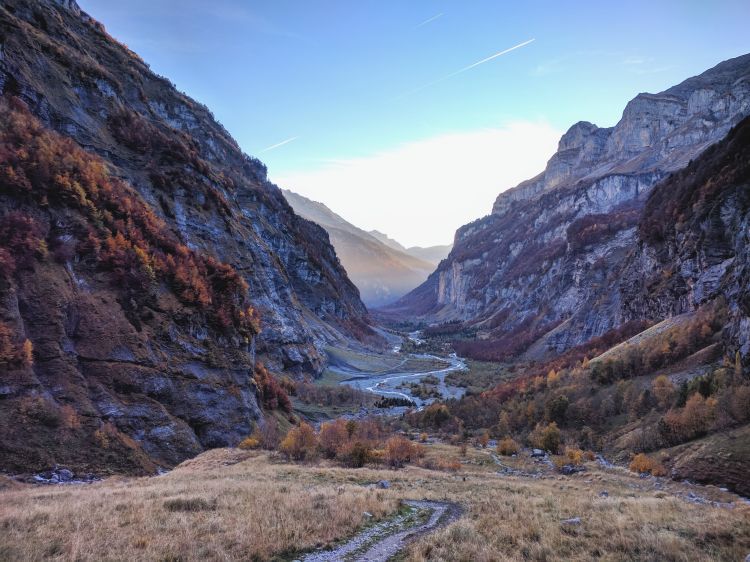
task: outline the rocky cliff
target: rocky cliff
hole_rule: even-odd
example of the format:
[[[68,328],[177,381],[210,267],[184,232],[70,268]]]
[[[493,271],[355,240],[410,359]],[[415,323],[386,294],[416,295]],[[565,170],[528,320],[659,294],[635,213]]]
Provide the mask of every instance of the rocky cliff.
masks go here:
[[[236,443],[260,415],[253,372],[256,353],[274,371],[317,373],[322,368],[324,346],[338,342],[380,342],[368,327],[366,310],[340,264],[324,230],[294,214],[279,190],[267,181],[264,164],[246,155],[205,107],[177,91],[169,81],[152,73],[145,63],[69,0],[5,0],[0,7],[0,90],[3,94],[0,194],[2,293],[0,297],[0,416],[5,430],[0,438],[1,469],[45,468],[56,462],[92,469],[153,470],[156,465],[170,465],[206,447]]]
[[[458,229],[453,251],[424,284],[392,307],[403,314],[419,314],[433,322],[460,320],[460,326],[479,335],[471,351],[494,359],[524,352],[531,358],[562,351],[618,326],[636,315],[617,288],[621,272],[619,264],[639,248],[638,224],[646,201],[655,185],[686,165],[727,134],[750,110],[750,54],[727,61],[660,94],[640,94],[628,104],[615,128],[603,129],[584,121],[575,125],[562,137],[557,151],[542,174],[499,195],[490,215]],[[657,317],[659,312],[650,310],[647,315]]]

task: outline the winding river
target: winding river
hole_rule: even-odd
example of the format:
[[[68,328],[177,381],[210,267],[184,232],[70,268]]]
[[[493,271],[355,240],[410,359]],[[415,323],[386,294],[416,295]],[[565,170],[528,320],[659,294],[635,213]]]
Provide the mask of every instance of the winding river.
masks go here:
[[[405,382],[417,382],[424,377],[431,376],[438,379],[439,383],[437,387],[442,399],[458,398],[463,395],[465,389],[445,384],[445,377],[452,372],[466,369],[466,364],[462,359],[453,354],[446,358],[425,354],[411,354],[410,357],[423,359],[444,361],[449,364],[444,368],[436,370],[423,372],[398,372],[386,374],[362,373],[345,380],[340,383],[385,397],[403,398],[413,401],[419,408],[434,401],[434,398],[423,399],[413,395],[407,387],[400,386]]]

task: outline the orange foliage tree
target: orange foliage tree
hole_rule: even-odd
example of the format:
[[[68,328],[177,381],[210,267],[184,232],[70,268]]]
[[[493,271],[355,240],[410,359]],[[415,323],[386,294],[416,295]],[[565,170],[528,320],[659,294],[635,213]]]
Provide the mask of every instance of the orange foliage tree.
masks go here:
[[[298,461],[314,458],[318,444],[318,438],[314,430],[309,424],[302,422],[299,426],[291,428],[279,446],[279,451],[288,458]]]

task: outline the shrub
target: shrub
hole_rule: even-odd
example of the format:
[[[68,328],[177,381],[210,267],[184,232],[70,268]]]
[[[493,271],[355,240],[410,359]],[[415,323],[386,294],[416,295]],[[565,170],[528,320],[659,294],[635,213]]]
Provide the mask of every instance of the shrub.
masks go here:
[[[658,402],[660,408],[665,409],[671,405],[676,395],[676,390],[669,378],[664,375],[657,376],[652,383],[652,391]]]
[[[560,430],[555,422],[552,422],[546,426],[538,423],[534,430],[530,435],[529,438],[532,444],[551,453],[556,454],[560,447],[562,438]]]
[[[510,437],[507,437],[498,442],[497,447],[497,453],[504,456],[511,456],[516,454],[519,452],[520,448],[519,444],[514,440]]]
[[[399,468],[403,466],[407,463],[416,460],[417,450],[414,444],[408,439],[402,436],[397,435],[388,439],[385,445],[385,459],[389,466],[395,468]]]
[[[65,404],[60,409],[60,413],[62,425],[65,428],[71,430],[79,429],[81,425],[80,417],[75,409],[71,405]]]
[[[37,421],[40,423],[49,427],[58,427],[62,421],[60,411],[54,403],[39,395],[24,397],[20,404],[20,414]]]
[[[661,463],[642,453],[640,453],[634,456],[629,466],[629,470],[640,474],[647,473],[651,474],[654,476],[664,476],[668,473],[665,468]]]
[[[292,404],[285,390],[275,377],[269,373],[262,363],[257,363],[253,377],[258,389],[260,401],[263,407],[268,410],[274,410],[279,409],[285,412],[290,413],[292,409]]]
[[[583,464],[584,456],[584,452],[579,449],[566,447],[565,452],[565,456],[567,459],[568,463],[577,466]]]
[[[318,439],[313,428],[309,424],[302,422],[299,426],[292,428],[287,434],[279,446],[279,450],[283,455],[296,461],[300,461],[314,457],[316,449],[318,445]]]
[[[487,431],[483,431],[480,435],[477,440],[477,442],[482,448],[486,448],[489,442],[489,435]]]
[[[325,422],[321,425],[319,435],[320,448],[324,456],[328,458],[334,458],[344,446],[347,442],[349,438],[346,421],[342,417],[330,422]]]
[[[241,449],[250,450],[259,448],[261,443],[259,438],[254,436],[249,436],[244,439],[239,443],[238,447]]]
[[[355,440],[346,443],[337,454],[337,459],[346,466],[352,468],[360,468],[375,458],[372,445],[365,441]]]

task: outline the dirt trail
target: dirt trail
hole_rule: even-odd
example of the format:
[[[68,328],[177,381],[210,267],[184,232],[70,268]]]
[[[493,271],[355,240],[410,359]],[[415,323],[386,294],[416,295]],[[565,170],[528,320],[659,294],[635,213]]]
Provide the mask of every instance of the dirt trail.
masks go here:
[[[332,562],[337,561],[360,562],[385,562],[404,549],[409,542],[419,536],[435,530],[457,519],[462,511],[459,505],[451,502],[420,500],[405,500],[404,505],[411,507],[410,512],[379,523],[359,533],[342,545],[331,550],[317,551],[301,558],[302,562]]]

